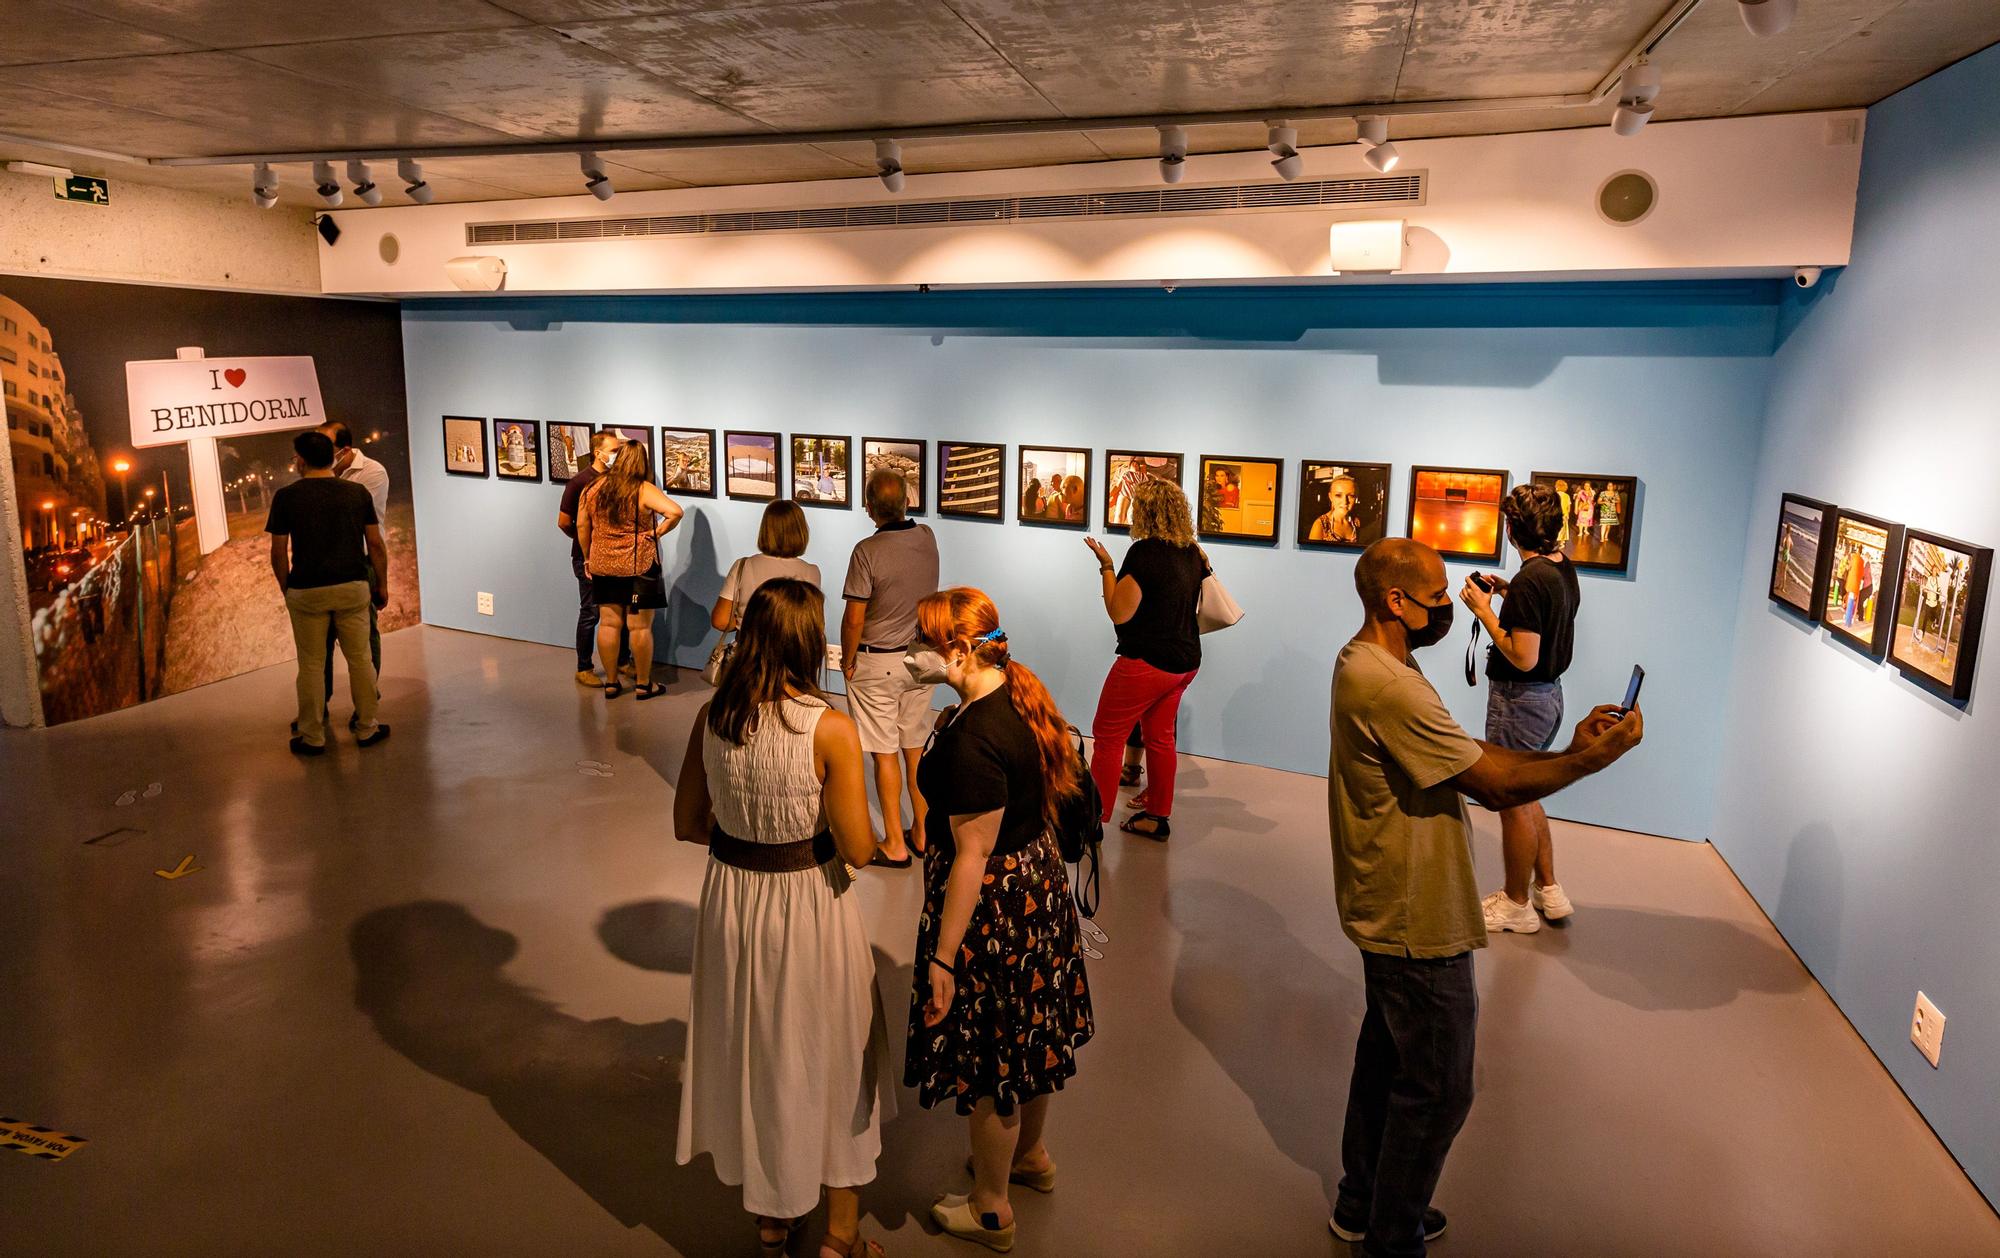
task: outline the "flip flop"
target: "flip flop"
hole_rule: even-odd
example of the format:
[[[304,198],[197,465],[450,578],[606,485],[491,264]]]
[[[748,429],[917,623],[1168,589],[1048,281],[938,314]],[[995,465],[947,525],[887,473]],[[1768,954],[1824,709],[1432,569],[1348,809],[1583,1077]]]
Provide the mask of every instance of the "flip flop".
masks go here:
[[[913,857],[907,856],[899,860],[893,860],[888,858],[879,850],[869,862],[869,865],[898,869],[903,869],[911,867],[913,863]]]

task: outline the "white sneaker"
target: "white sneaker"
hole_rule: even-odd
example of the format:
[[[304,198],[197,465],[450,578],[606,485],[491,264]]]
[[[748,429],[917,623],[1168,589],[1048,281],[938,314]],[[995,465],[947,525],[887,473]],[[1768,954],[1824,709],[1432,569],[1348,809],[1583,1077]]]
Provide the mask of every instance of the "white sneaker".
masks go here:
[[[1520,904],[1511,900],[1503,889],[1490,894],[1482,901],[1483,914],[1486,927],[1490,932],[1512,931],[1518,933],[1533,933],[1541,929],[1542,921],[1531,904]]]
[[[1560,920],[1574,914],[1574,906],[1559,885],[1542,886],[1538,884],[1531,886],[1531,906],[1550,921]]]

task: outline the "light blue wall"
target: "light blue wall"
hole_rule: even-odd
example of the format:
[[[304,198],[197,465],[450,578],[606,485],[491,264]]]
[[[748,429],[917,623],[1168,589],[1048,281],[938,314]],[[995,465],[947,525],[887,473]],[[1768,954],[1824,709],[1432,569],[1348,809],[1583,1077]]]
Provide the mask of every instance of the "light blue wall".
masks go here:
[[[1993,925],[2000,896],[2000,663],[1992,623],[1971,703],[1961,712],[1769,605],[1762,594],[1780,494],[1791,490],[1987,545],[2000,544],[2000,108],[2000,49],[1988,49],[1870,110],[1852,266],[1787,316],[1793,329],[1777,355],[1748,543],[1754,554],[1743,583],[1725,774],[1714,843],[1990,1199],[2000,1199],[2000,952]],[[1922,988],[1947,1014],[1941,1069],[1933,1070],[1906,1038],[1915,995]]]
[[[549,643],[568,642],[575,609],[565,541],[553,530],[557,488],[444,476],[436,417],[446,414],[1083,445],[1125,447],[1285,457],[1287,508],[1294,502],[1301,456],[1394,462],[1391,523],[1401,530],[1412,463],[1634,474],[1643,480],[1635,565],[1630,579],[1586,575],[1576,660],[1567,684],[1574,709],[1618,699],[1633,661],[1648,666],[1649,740],[1642,754],[1560,799],[1559,815],[1642,831],[1699,839],[1710,831],[1727,666],[1753,465],[1780,296],[1763,283],[845,296],[746,299],[501,301],[406,306],[405,339],[427,621]],[[1323,773],[1330,660],[1359,623],[1349,554],[1297,550],[1288,517],[1280,547],[1210,545],[1217,568],[1249,615],[1241,626],[1207,640],[1207,662],[1184,707],[1182,746],[1188,752]],[[1113,647],[1090,560],[1076,532],[935,519],[948,583],[979,583],[997,598],[1019,655],[1042,674],[1074,721],[1086,726]],[[675,604],[662,618],[663,654],[698,665],[712,642],[705,619],[724,569],[753,545],[758,505],[696,500],[668,555]],[[814,558],[835,584],[867,522],[859,512],[810,511]],[[1482,728],[1484,694],[1458,677],[1464,630],[1425,657],[1440,689],[1469,728]],[[496,594],[496,616],[475,615],[478,590]]]

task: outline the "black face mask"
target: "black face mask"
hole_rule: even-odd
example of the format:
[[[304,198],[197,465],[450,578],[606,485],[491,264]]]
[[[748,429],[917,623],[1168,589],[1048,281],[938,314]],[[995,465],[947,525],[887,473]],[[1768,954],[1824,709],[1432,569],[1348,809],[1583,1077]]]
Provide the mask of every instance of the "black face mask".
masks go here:
[[[1417,603],[1405,592],[1406,600],[1426,611],[1427,619],[1424,625],[1418,628],[1412,628],[1405,622],[1409,645],[1413,651],[1442,641],[1452,627],[1455,611],[1454,603],[1448,598],[1444,604],[1434,607]]]

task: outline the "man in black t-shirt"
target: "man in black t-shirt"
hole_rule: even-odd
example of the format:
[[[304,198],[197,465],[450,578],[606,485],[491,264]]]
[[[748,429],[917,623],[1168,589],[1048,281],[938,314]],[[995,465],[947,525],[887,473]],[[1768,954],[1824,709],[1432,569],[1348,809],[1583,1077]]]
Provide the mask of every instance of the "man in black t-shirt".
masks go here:
[[[1561,550],[1565,511],[1558,491],[1535,483],[1516,487],[1501,506],[1511,542],[1523,557],[1522,567],[1509,582],[1490,577],[1491,591],[1468,578],[1460,597],[1492,637],[1486,672],[1489,684],[1486,741],[1500,748],[1531,752],[1548,750],[1564,716],[1560,679],[1572,661],[1574,623],[1581,597],[1575,568]],[[1551,833],[1543,806],[1536,803],[1501,810],[1505,886],[1482,901],[1488,932],[1534,933],[1543,919],[1556,920],[1571,915],[1573,906],[1556,880]],[[1491,603],[1494,593],[1504,598],[1497,615]]]
[[[590,441],[591,458],[565,485],[557,519],[558,529],[572,539],[572,568],[578,583],[580,608],[575,640],[577,659],[576,681],[583,686],[602,687],[608,679],[594,671],[593,661],[599,617],[591,579],[586,573],[583,553],[577,541],[576,521],[582,495],[607,468],[624,440],[616,433],[600,430]],[[628,641],[621,639],[620,669],[636,674]]]
[[[388,555],[371,493],[359,484],[334,476],[334,445],[324,432],[301,432],[293,441],[299,480],[278,490],[272,498],[267,528],[272,568],[285,597],[297,652],[297,720],[290,750],[299,755],[322,755],[327,735],[322,675],[327,666],[329,626],[347,661],[359,745],[374,746],[389,737],[389,726],[377,722],[377,675],[369,650],[369,608],[387,606]]]

